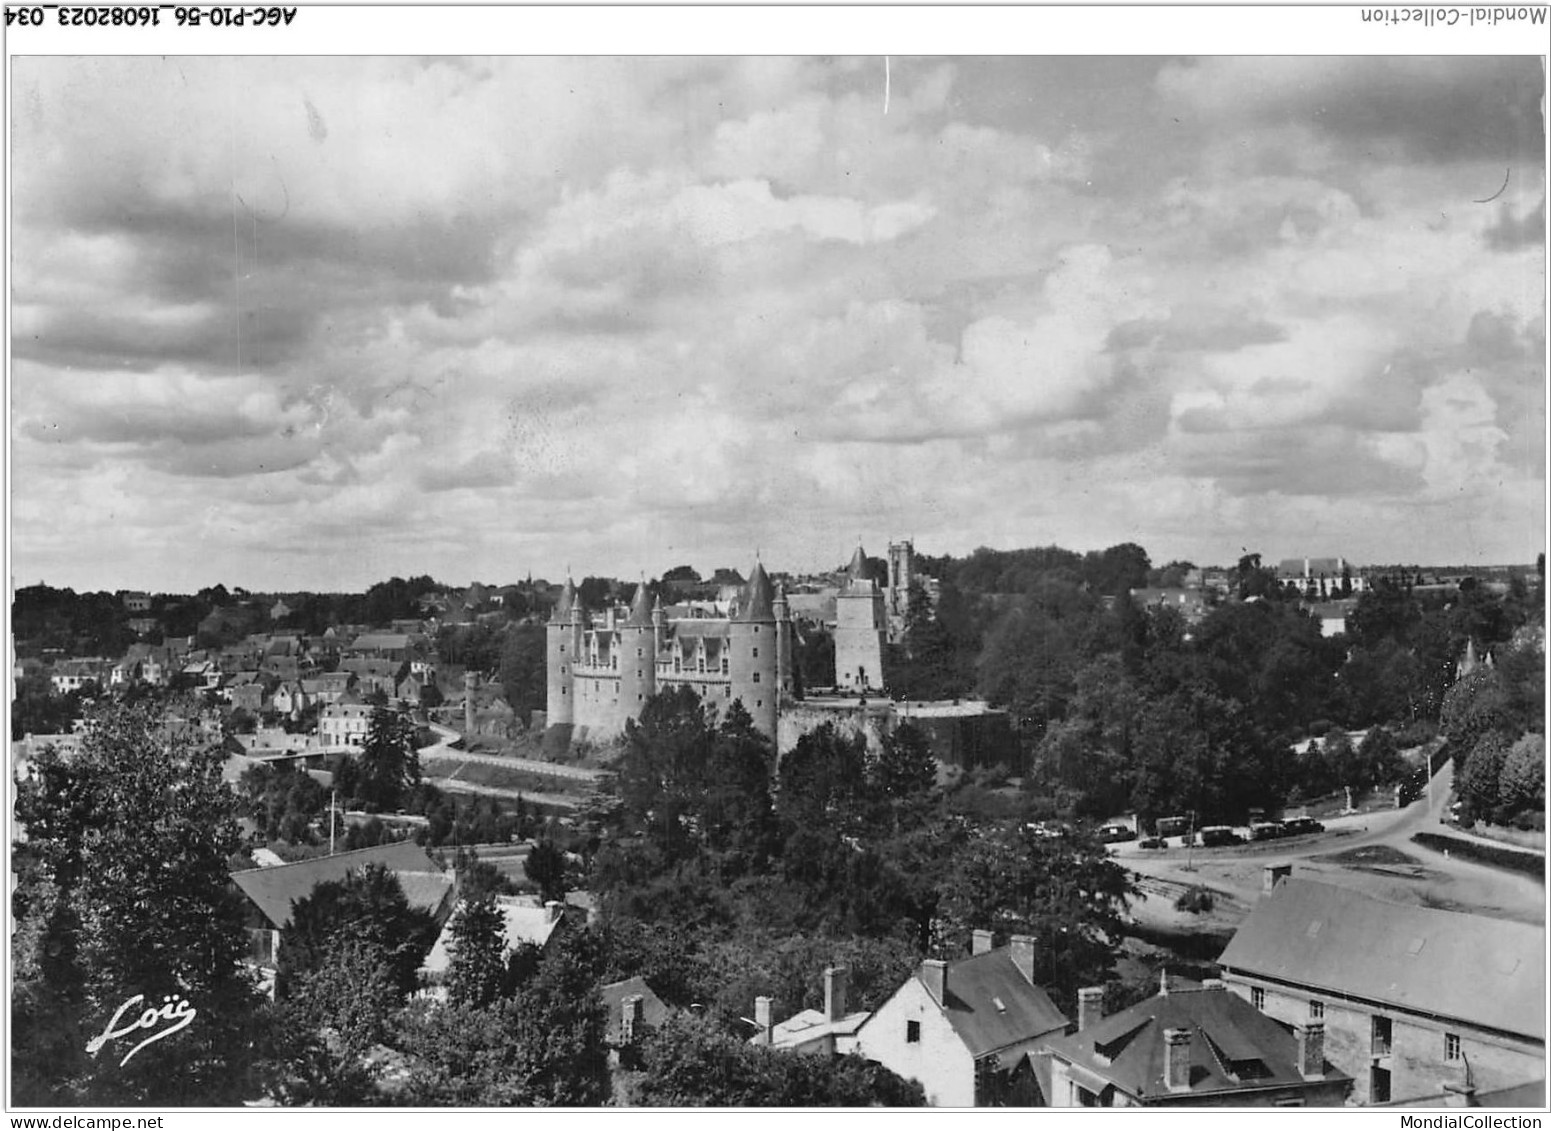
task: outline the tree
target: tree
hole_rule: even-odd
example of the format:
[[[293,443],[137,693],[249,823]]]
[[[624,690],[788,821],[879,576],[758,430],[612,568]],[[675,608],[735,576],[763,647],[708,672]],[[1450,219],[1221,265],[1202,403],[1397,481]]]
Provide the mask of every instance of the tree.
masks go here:
[[[486,893],[462,901],[449,926],[451,937],[448,976],[448,1000],[454,1005],[483,1007],[500,996],[506,976],[506,952],[505,923],[492,895]]]
[[[556,949],[544,958],[532,980],[511,999],[499,999],[482,1008],[463,1004],[419,1005],[406,1013],[401,1045],[413,1060],[402,1099],[415,1106],[600,1106],[610,1094],[605,1015],[596,987],[601,964],[597,943],[585,931],[563,937]]]
[[[241,904],[230,888],[226,861],[240,846],[235,797],[221,781],[223,755],[180,724],[147,708],[119,705],[91,716],[77,755],[68,762],[47,751],[36,760],[33,775],[17,785],[16,820],[23,838],[12,849],[18,880],[12,903],[16,932],[12,1026],[14,1099],[23,1103],[114,1105],[226,1104],[259,1092],[252,1041],[259,1014],[258,998],[239,961],[247,946]],[[135,1041],[109,1041],[95,1058],[84,1052],[87,1041],[105,1031],[116,1012],[138,997],[154,1004],[187,1001],[197,1016],[188,1027],[122,1061]]]
[[[563,901],[567,890],[567,868],[564,854],[551,840],[545,839],[535,844],[524,859],[524,871],[527,877],[539,887],[543,900]]]
[[[896,802],[919,798],[936,784],[937,766],[926,737],[917,727],[907,721],[883,738],[881,751],[872,769],[877,787],[884,796]]]
[[[1069,1012],[1075,1007],[1077,988],[1101,983],[1110,978],[1114,947],[1123,933],[1121,914],[1132,891],[1125,872],[1108,857],[1096,840],[1076,836],[1040,838],[1021,824],[1007,823],[974,834],[941,883],[938,941],[941,953],[965,953],[973,928],[1032,935],[1042,943],[1035,970],[1036,981],[1052,990],[1058,1003]]]
[[[725,1034],[706,1021],[693,1018],[674,1018],[648,1038],[643,1046],[644,1074],[633,1101],[646,1106],[697,1107],[807,1107],[924,1106],[924,1092],[919,1084],[902,1078],[880,1065],[853,1057],[802,1056],[754,1046]]]
[[[325,965],[331,952],[343,945],[352,944],[374,948],[402,998],[413,991],[417,983],[417,974],[436,937],[437,925],[427,912],[410,907],[396,875],[379,864],[360,868],[341,880],[319,883],[308,897],[295,901],[284,947],[280,947],[280,989],[285,995],[302,982],[306,974]]]
[[[387,1037],[389,1021],[403,1001],[384,950],[369,940],[344,936],[328,948],[319,965],[296,976],[288,995],[287,1006],[298,1020],[310,1028],[333,1033],[344,1050],[359,1055]]]
[[[419,785],[421,778],[418,754],[414,746],[414,725],[406,714],[380,707],[373,711],[358,764],[359,776],[355,786],[357,799],[365,806],[378,810],[394,811],[402,808],[408,791]]]
[[[547,702],[546,662],[546,629],[542,624],[525,623],[512,626],[507,632],[501,652],[500,675],[507,702],[525,724],[532,712],[545,710]]]
[[[1504,811],[1512,816],[1525,814],[1538,815],[1544,811],[1545,752],[1543,735],[1529,734],[1521,738],[1509,751],[1500,770],[1498,792],[1499,804]]]

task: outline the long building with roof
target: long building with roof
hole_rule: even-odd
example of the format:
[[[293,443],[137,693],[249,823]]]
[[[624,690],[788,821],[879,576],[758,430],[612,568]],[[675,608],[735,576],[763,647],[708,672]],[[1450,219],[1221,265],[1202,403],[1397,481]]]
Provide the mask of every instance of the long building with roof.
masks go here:
[[[670,618],[642,584],[625,616],[615,607],[590,614],[569,579],[547,626],[547,724],[571,727],[574,739],[604,742],[621,734],[627,720],[637,717],[653,694],[683,686],[692,687],[706,704],[722,711],[739,701],[760,731],[775,739],[781,698],[791,692],[791,624],[785,594],[775,589],[762,565],[758,564],[725,617],[697,616]]]

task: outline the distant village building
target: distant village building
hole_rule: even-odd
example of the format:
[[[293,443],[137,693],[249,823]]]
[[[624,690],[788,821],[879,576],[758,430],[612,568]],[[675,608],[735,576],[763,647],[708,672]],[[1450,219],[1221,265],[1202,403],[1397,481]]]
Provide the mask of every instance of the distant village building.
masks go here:
[[[124,606],[127,610],[134,613],[147,612],[152,608],[152,599],[149,593],[137,591],[129,591],[124,593],[122,598]]]
[[[1341,557],[1295,558],[1282,560],[1275,571],[1277,580],[1283,587],[1292,586],[1305,596],[1315,600],[1355,595],[1364,591],[1365,583],[1362,572]]]
[[[327,746],[364,746],[374,708],[369,704],[336,702],[324,706],[320,712],[318,722],[318,733],[323,744]]]
[[[507,956],[519,946],[530,945],[545,954],[554,946],[567,926],[564,903],[552,901],[539,904],[532,897],[516,896],[495,896],[495,903],[502,920],[505,951]],[[447,921],[420,969],[420,978],[425,996],[440,1000],[447,996],[446,981],[451,964],[454,941],[453,929],[464,905],[460,902]]]
[[[847,1006],[848,968],[834,965],[824,970],[824,1009],[805,1009],[779,1023],[772,1023],[770,997],[756,997],[754,1022],[757,1030],[750,1043],[788,1052],[824,1055],[844,1055],[856,1051],[858,1030],[870,1015],[865,1011],[848,1011]]]

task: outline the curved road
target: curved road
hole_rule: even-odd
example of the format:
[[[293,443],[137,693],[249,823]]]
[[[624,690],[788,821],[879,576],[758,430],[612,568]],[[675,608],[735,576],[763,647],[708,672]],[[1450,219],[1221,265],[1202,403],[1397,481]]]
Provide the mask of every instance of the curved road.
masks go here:
[[[602,775],[602,771],[582,767],[557,764],[513,757],[473,753],[455,748],[450,744],[464,737],[457,731],[439,724],[430,724],[429,728],[441,739],[438,743],[419,749],[417,753],[421,759],[453,759],[465,762],[503,767],[535,774],[589,783],[596,782]]]
[[[1452,786],[1452,763],[1446,763],[1432,779],[1430,791],[1404,809],[1329,818],[1324,834],[1214,849],[1140,850],[1134,841],[1114,846],[1124,867],[1165,885],[1204,884],[1227,895],[1216,925],[1236,925],[1260,897],[1264,866],[1293,863],[1296,874],[1354,888],[1393,901],[1436,906],[1540,924],[1546,919],[1546,887],[1531,877],[1446,855],[1410,841],[1414,832],[1429,831],[1491,844],[1499,844],[1440,823]],[[1357,849],[1380,846],[1402,853],[1415,862],[1388,864],[1381,859],[1368,864],[1328,859]],[[1148,919],[1192,921],[1150,899],[1142,908]]]

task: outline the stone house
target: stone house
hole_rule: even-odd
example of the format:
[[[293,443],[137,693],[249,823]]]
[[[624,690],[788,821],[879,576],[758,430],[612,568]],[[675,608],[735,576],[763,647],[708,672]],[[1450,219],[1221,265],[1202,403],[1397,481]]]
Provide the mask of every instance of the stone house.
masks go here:
[[[1378,1104],[1477,1091],[1495,1091],[1545,1079],[1546,936],[1542,926],[1383,901],[1352,890],[1288,876],[1288,866],[1267,869],[1267,890],[1218,960],[1226,986],[1269,1016],[1288,1024],[1323,1021],[1326,1057],[1354,1079],[1353,1102]]]

